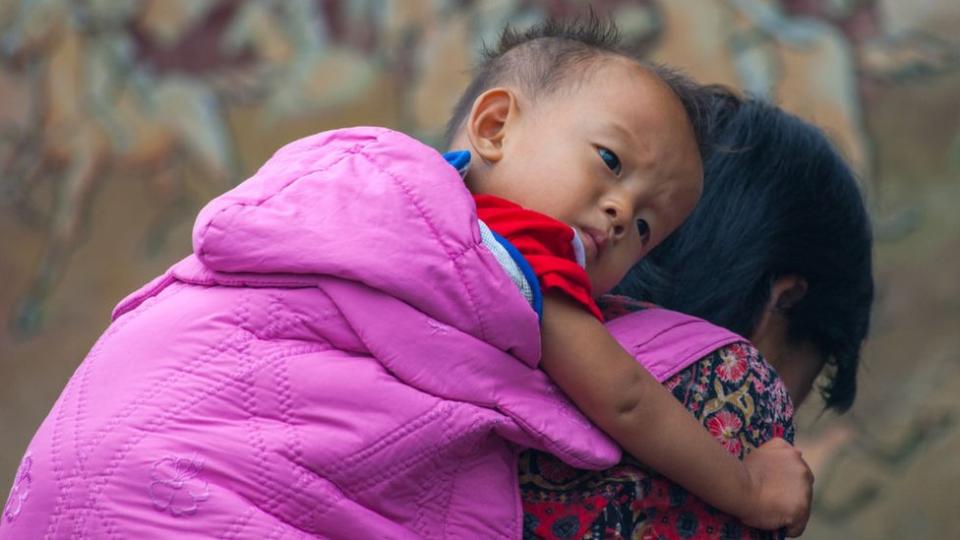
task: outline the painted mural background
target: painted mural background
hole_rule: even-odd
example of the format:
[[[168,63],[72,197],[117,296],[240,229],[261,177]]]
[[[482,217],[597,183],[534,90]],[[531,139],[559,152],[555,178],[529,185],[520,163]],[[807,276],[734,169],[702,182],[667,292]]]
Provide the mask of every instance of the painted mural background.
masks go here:
[[[117,300],[189,252],[192,219],[204,202],[247,176],[283,143],[316,131],[355,124],[385,124],[435,143],[482,42],[492,42],[505,22],[522,26],[547,17],[581,13],[586,2],[569,0],[0,0],[0,487],[9,486],[24,447],[74,369],[107,323]],[[803,410],[801,443],[818,474],[815,513],[807,538],[955,538],[960,525],[960,269],[960,3],[950,0],[596,0],[593,8],[616,19],[627,38],[645,48],[651,58],[678,65],[702,82],[725,83],[768,98],[824,127],[858,171],[876,223],[878,298],[858,403],[846,417],[819,415],[815,402]]]

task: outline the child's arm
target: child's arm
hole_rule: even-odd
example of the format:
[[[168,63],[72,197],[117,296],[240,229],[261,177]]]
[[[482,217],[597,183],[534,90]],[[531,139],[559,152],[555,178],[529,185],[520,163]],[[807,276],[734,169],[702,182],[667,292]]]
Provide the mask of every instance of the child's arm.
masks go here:
[[[636,458],[720,510],[738,517],[747,525],[764,529],[788,528],[788,536],[801,534],[809,516],[813,476],[798,451],[781,439],[775,439],[754,451],[742,462],[724,450],[680,403],[616,342],[603,325],[581,307],[559,293],[545,296],[542,332],[542,367],[588,417]]]

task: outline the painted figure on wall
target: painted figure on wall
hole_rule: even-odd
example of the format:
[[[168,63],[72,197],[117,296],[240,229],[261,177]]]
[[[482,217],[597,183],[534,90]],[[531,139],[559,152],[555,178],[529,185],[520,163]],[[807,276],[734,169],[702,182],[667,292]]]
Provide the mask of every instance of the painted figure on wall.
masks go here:
[[[122,2],[36,0],[5,4],[1,11],[0,94],[11,105],[0,114],[1,204],[14,208],[25,221],[47,229],[47,241],[28,289],[24,291],[13,318],[16,333],[26,335],[41,330],[46,301],[65,269],[78,242],[98,183],[108,174],[147,181],[158,195],[158,208],[148,243],[158,251],[172,222],[186,219],[199,201],[191,201],[185,168],[196,172],[214,194],[227,188],[244,174],[235,139],[255,137],[230,126],[230,111],[241,107],[252,111],[242,129],[256,134],[288,122],[308,128],[343,107],[369,105],[372,89],[381,88],[391,103],[381,106],[382,122],[437,142],[442,124],[467,77],[461,68],[508,21],[521,26],[548,16],[572,15],[583,10],[583,1],[504,0],[496,2],[402,2],[295,0],[126,0]],[[768,98],[824,127],[850,160],[870,193],[876,174],[871,139],[864,122],[864,98],[871,81],[897,81],[950,69],[957,60],[945,44],[923,35],[885,36],[878,1],[779,0],[665,1],[607,1],[591,3],[595,9],[618,20],[627,38],[647,48],[652,58],[682,67],[704,82],[728,84]],[[36,194],[43,181],[53,186],[48,201]]]

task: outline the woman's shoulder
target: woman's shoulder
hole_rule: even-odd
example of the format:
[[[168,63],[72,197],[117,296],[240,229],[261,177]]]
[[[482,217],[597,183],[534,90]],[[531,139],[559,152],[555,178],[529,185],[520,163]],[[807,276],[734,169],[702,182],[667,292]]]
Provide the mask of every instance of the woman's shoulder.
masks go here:
[[[664,382],[717,349],[733,343],[744,341],[742,336],[697,317],[620,297],[605,297],[602,305],[608,320],[607,329],[623,348],[633,356],[660,382]]]
[[[792,442],[794,434],[793,406],[785,386],[774,368],[746,338],[698,318],[625,297],[608,295],[598,302],[609,322],[608,327],[626,349],[647,367],[730,451],[742,457],[746,451],[774,437],[783,437]]]
[[[668,380],[664,384],[730,452],[742,457],[746,452],[775,437],[782,437],[791,442],[794,437],[793,404],[783,382],[775,370],[752,344],[745,340],[718,347]]]

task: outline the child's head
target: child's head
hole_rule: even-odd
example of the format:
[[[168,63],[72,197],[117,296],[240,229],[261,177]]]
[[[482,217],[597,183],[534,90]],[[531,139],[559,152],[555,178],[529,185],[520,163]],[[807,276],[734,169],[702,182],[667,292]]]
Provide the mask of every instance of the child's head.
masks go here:
[[[447,131],[452,147],[469,149],[475,158],[466,182],[472,191],[500,196],[563,221],[579,231],[586,247],[588,272],[595,295],[611,289],[641,257],[679,226],[696,205],[703,183],[698,131],[700,127],[696,87],[670,72],[645,65],[619,47],[616,32],[593,19],[585,25],[544,24],[522,34],[506,31],[461,99]]]

